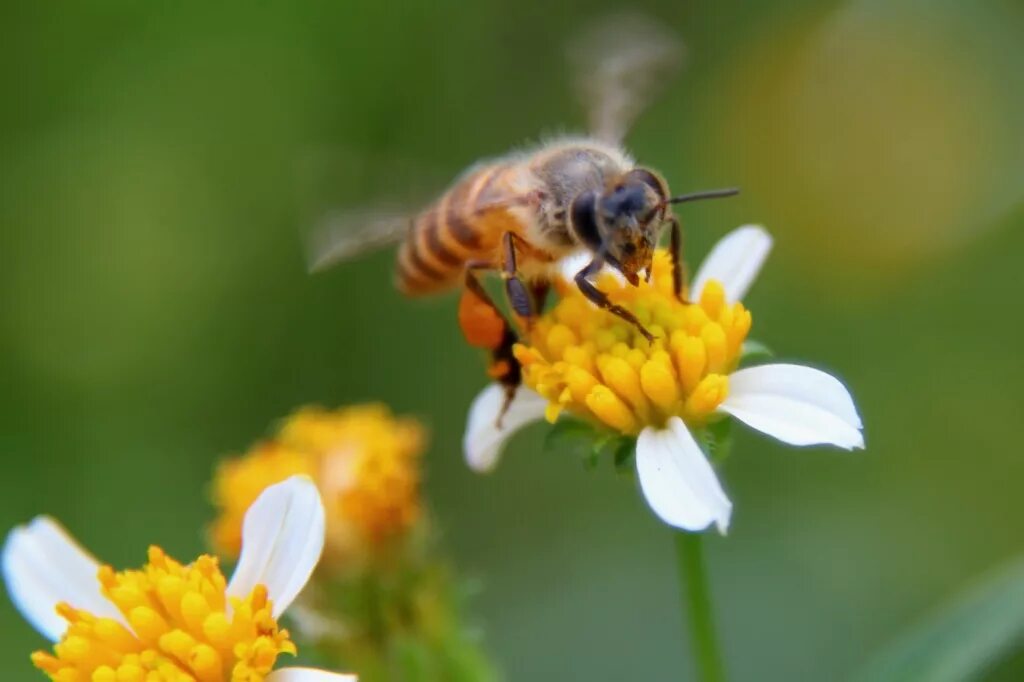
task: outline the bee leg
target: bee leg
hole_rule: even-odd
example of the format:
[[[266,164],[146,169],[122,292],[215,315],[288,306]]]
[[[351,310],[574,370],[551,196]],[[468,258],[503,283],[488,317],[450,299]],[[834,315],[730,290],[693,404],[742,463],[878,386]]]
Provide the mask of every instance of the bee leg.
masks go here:
[[[606,293],[602,292],[592,283],[587,278],[601,269],[603,262],[599,256],[593,260],[584,268],[578,272],[574,278],[574,282],[585,297],[600,308],[606,310],[633,325],[649,342],[653,342],[655,337],[650,333],[630,311],[611,302]]]
[[[670,252],[673,270],[673,290],[677,299],[684,304],[690,304],[688,297],[683,295],[683,291],[688,285],[688,274],[686,264],[682,257],[683,240],[681,226],[677,217],[673,216],[670,220]]]
[[[508,327],[500,345],[492,351],[492,357],[489,374],[502,385],[505,395],[502,407],[495,421],[496,428],[501,429],[504,416],[508,411],[519,387],[522,382],[522,366],[514,356],[513,349],[518,340],[516,334]]]
[[[518,274],[516,246],[516,242],[522,240],[515,233],[507,232],[503,235],[502,244],[502,267],[501,276],[504,281],[506,294],[511,308],[527,330],[531,328],[534,319],[533,296],[521,279]]]
[[[544,281],[540,281],[532,284],[531,288],[534,310],[537,314],[541,314],[544,310],[549,292],[551,287],[550,282]]]
[[[495,425],[500,428],[502,419],[507,411],[522,379],[522,368],[513,353],[513,346],[518,340],[516,334],[475,275],[475,270],[494,270],[493,263],[474,261],[467,264],[465,276],[465,286],[459,308],[459,322],[464,335],[470,345],[487,350],[492,354],[487,373],[502,385],[505,391],[505,401]]]

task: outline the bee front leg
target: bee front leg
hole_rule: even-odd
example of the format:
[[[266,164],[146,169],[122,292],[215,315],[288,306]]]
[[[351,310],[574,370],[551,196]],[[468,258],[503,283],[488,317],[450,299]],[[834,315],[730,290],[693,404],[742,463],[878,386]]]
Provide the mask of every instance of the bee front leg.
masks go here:
[[[489,350],[491,358],[487,373],[504,387],[505,402],[496,420],[496,426],[500,428],[503,417],[509,408],[522,379],[522,369],[512,350],[518,339],[516,334],[475,275],[475,270],[495,270],[494,265],[488,262],[472,261],[466,264],[465,285],[459,307],[459,323],[467,342],[472,346]]]
[[[584,268],[578,272],[574,278],[574,282],[585,297],[599,307],[617,316],[635,326],[638,330],[649,342],[653,342],[655,338],[630,311],[611,302],[606,294],[598,289],[588,278],[600,270],[603,260],[598,256]]]
[[[691,303],[682,293],[687,284],[688,275],[686,264],[682,257],[682,232],[679,220],[674,215],[670,220],[670,252],[673,269],[673,290],[677,299],[684,304]]]

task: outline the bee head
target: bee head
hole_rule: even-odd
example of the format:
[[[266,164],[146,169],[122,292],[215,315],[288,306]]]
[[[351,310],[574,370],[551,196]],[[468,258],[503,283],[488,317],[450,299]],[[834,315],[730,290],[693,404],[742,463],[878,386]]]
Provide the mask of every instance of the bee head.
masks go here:
[[[609,262],[620,271],[632,284],[636,285],[641,271],[649,272],[658,240],[665,206],[664,197],[647,179],[628,175],[619,182],[612,184],[597,200],[595,215],[599,235],[607,253]]]
[[[603,252],[608,263],[620,271],[631,284],[637,286],[642,271],[648,279],[662,226],[671,218],[669,211],[671,205],[693,201],[734,196],[740,190],[733,188],[704,191],[670,197],[666,182],[652,170],[636,168],[615,179],[603,192],[591,190],[582,193],[571,203],[570,226],[579,241]]]

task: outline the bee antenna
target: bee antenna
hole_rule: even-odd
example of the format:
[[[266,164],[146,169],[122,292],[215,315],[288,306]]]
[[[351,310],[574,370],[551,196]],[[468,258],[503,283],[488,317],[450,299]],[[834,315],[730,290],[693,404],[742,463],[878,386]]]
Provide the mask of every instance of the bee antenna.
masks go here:
[[[664,201],[665,204],[675,204],[699,200],[729,197],[737,195],[740,191],[738,187],[713,190],[709,190],[671,197]]]

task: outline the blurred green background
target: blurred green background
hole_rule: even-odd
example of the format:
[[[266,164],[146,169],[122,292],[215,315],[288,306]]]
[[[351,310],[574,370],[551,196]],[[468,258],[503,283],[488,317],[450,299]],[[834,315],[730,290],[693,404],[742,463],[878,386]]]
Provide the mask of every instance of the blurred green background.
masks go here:
[[[311,278],[305,271],[300,235],[318,206],[404,193],[417,179],[450,176],[478,158],[583,123],[564,68],[563,45],[580,23],[612,6],[585,3],[470,3],[442,0],[430,3],[4,3],[0,10],[0,439],[0,526],[6,529],[43,511],[59,517],[98,555],[119,566],[141,564],[146,544],[157,543],[184,559],[202,550],[209,474],[217,456],[242,450],[296,405],[381,400],[427,421],[434,435],[426,471],[429,498],[460,567],[484,585],[472,608],[509,680],[679,680],[691,675],[674,582],[670,533],[645,508],[631,481],[540,449],[541,427],[521,434],[494,475],[473,476],[462,463],[460,445],[467,404],[484,383],[481,358],[461,341],[453,297],[406,301],[392,289],[389,252]],[[744,431],[723,475],[736,507],[730,537],[710,539],[711,572],[728,665],[735,680],[832,680],[854,671],[867,655],[981,572],[1024,551],[1023,363],[1019,359],[1024,238],[1024,8],[1014,1],[662,2],[637,6],[671,26],[688,44],[688,68],[629,138],[636,157],[664,172],[677,192],[739,183],[741,198],[685,208],[691,262],[731,227],[763,222],[778,238],[773,256],[749,299],[755,336],[789,357],[830,369],[849,383],[864,416],[868,449],[862,453],[786,449]],[[0,604],[0,678],[35,679],[27,653],[43,644],[4,599]],[[1024,661],[1008,661],[994,675],[1001,680],[1024,675]]]

